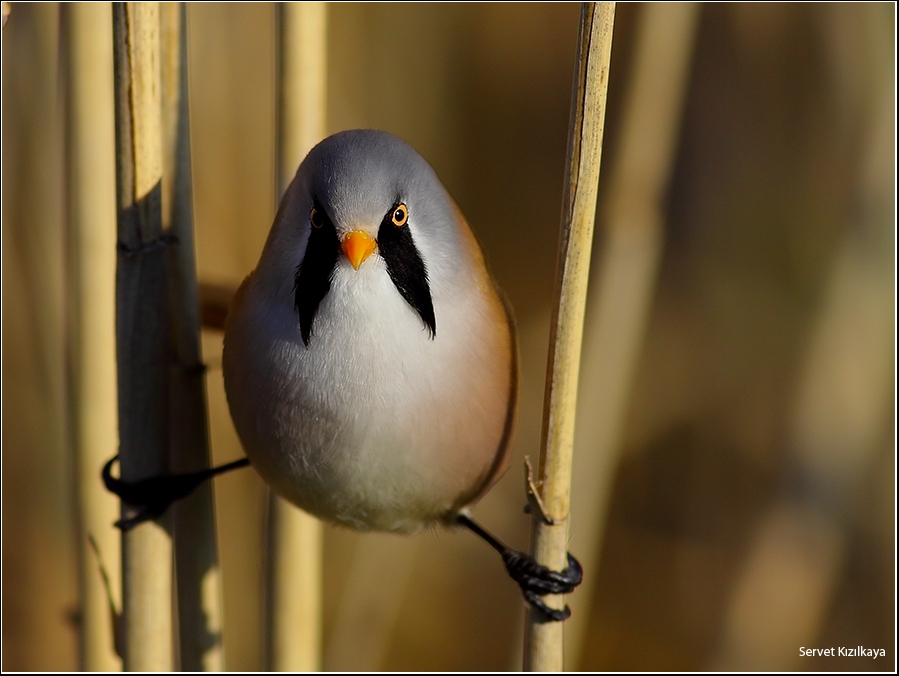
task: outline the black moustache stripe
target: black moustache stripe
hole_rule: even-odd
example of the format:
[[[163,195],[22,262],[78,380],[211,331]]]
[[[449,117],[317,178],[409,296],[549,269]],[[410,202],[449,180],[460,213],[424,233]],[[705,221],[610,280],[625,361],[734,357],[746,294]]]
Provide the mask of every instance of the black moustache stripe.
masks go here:
[[[312,331],[314,319],[321,302],[330,290],[332,277],[337,261],[340,247],[335,228],[322,209],[316,205],[317,211],[323,216],[324,222],[320,228],[310,227],[310,234],[304,258],[297,270],[295,277],[295,307],[299,315],[301,335],[306,347],[308,347]]]
[[[436,324],[429,284],[427,269],[414,243],[408,224],[398,227],[392,223],[391,218],[396,206],[388,212],[379,228],[378,237],[378,248],[381,256],[385,262],[389,277],[401,295],[420,317],[426,326],[432,339],[436,336]]]
[[[426,267],[414,243],[408,224],[398,227],[392,223],[391,218],[396,206],[385,217],[379,229],[378,238],[378,251],[385,263],[389,277],[400,294],[419,316],[433,339],[436,334],[436,323]],[[322,300],[329,293],[341,246],[335,228],[322,209],[316,204],[316,211],[322,216],[323,224],[320,228],[311,227],[305,255],[296,272],[294,289],[295,307],[299,316],[301,336],[307,348],[313,332],[314,320]]]

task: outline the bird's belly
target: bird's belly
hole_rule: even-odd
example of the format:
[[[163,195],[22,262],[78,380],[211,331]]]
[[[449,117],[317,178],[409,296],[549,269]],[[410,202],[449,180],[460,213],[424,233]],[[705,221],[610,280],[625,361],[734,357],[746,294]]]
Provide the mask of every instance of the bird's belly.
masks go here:
[[[298,340],[295,329],[282,332],[265,331],[270,340],[260,345],[260,335],[253,341],[256,349],[242,356],[247,362],[244,368],[229,367],[226,348],[226,379],[233,418],[253,466],[279,494],[318,517],[364,530],[413,531],[453,513],[476,497],[495,468],[508,418],[511,364],[495,358],[496,346],[477,332],[454,333],[451,326],[438,326],[438,334],[432,341],[416,316],[395,320],[342,336],[339,344],[327,339],[340,328],[330,325],[327,316],[352,316],[353,308],[342,308],[342,315],[324,312],[308,347]],[[257,394],[235,401],[232,390],[239,389]]]

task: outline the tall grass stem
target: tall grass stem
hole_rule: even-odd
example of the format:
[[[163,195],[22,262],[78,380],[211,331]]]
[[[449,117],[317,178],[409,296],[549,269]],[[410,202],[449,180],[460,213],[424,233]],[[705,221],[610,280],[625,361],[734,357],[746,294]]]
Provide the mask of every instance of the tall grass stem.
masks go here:
[[[583,3],[581,13],[576,76],[572,100],[556,291],[557,302],[552,320],[544,405],[543,439],[536,485],[548,514],[533,514],[532,554],[538,562],[555,570],[563,570],[566,564],[571,466],[580,356],[595,215],[608,83],[615,3]],[[530,608],[526,624],[524,668],[531,671],[561,671],[563,667],[563,622],[546,622],[542,611]],[[547,596],[547,606],[564,608],[564,597]]]
[[[123,480],[132,482],[168,472],[168,376],[169,366],[167,244],[162,228],[162,145],[159,18],[159,2],[113,4],[118,232],[118,257],[116,283],[116,320],[119,415],[120,469]],[[122,535],[123,619],[124,668],[129,671],[163,672],[174,669],[172,596],[172,545],[167,516],[137,526]],[[123,517],[133,517],[133,507],[122,504]]]
[[[202,362],[200,338],[200,317],[194,246],[187,71],[186,8],[184,3],[163,3],[160,8],[163,156],[162,206],[164,230],[169,237],[169,290],[173,363],[170,375],[169,441],[171,470],[176,473],[197,471],[209,467],[210,461],[204,368]],[[213,498],[214,484],[210,481],[197,488],[191,495],[171,506],[173,514],[180,669],[187,671],[221,671],[224,667],[222,636],[222,595]]]
[[[322,526],[319,521],[271,493],[269,509],[266,657],[269,669],[276,671],[307,671],[319,669],[321,664],[322,568]],[[304,156],[326,134],[327,12],[325,2],[280,4],[277,9],[278,93],[276,159],[276,187],[278,201],[287,188]]]
[[[600,206],[597,238],[602,244],[593,248],[599,253],[587,305],[584,335],[590,337],[584,346],[581,364],[579,409],[574,443],[590,452],[578,454],[577,469],[572,478],[571,540],[586,571],[597,570],[612,480],[622,452],[622,436],[635,373],[653,301],[663,245],[667,195],[681,127],[682,110],[689,83],[690,65],[701,6],[694,3],[647,3],[640,6],[631,63],[623,94],[617,151],[604,173],[605,196]],[[589,573],[571,602],[573,614],[566,627],[566,669],[578,668],[597,578]]]
[[[67,241],[71,319],[68,329],[70,387],[68,399],[75,461],[78,526],[80,631],[79,636],[79,660],[81,669],[89,671],[120,671],[122,662],[115,652],[112,615],[97,556],[89,542],[93,537],[115,590],[120,587],[119,567],[120,541],[112,523],[117,519],[118,505],[114,496],[104,490],[97,471],[117,449],[117,421],[115,343],[115,271],[116,265],[115,158],[112,18],[108,4],[66,3],[60,6],[62,42],[65,55],[66,173],[69,228]]]

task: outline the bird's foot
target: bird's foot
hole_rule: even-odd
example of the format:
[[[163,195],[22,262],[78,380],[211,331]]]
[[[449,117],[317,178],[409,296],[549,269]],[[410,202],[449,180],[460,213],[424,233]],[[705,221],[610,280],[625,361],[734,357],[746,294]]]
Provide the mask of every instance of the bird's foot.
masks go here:
[[[538,563],[530,555],[508,548],[500,553],[509,575],[520,587],[525,598],[531,606],[539,610],[551,621],[564,621],[572,613],[567,605],[561,610],[548,607],[541,597],[548,594],[566,594],[572,592],[583,580],[583,570],[576,558],[569,553],[567,555],[567,567],[561,572],[554,571]]]
[[[456,523],[467,528],[484,540],[500,554],[510,577],[519,585],[526,601],[543,614],[547,621],[564,621],[572,613],[567,605],[561,610],[548,607],[541,597],[550,594],[568,594],[582,582],[583,570],[579,562],[571,554],[567,554],[568,566],[561,572],[554,571],[538,563],[530,555],[511,549],[474,521],[466,509],[455,516]]]
[[[206,480],[229,470],[249,465],[249,460],[245,458],[217,467],[186,474],[165,475],[153,477],[134,482],[128,482],[112,476],[112,466],[120,456],[116,455],[105,464],[102,471],[102,477],[107,490],[115,494],[124,502],[139,509],[133,516],[119,520],[115,524],[121,531],[126,531],[143,522],[160,517],[172,502],[185,497]]]

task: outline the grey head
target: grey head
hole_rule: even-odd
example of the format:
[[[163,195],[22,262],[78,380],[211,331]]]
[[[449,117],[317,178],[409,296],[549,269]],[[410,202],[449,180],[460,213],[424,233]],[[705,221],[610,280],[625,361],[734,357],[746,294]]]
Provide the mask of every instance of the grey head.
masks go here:
[[[392,134],[374,130],[353,130],[335,134],[315,146],[305,158],[287,192],[266,246],[267,254],[288,257],[293,270],[293,294],[304,343],[309,346],[316,314],[336,274],[346,274],[338,263],[341,247],[350,233],[363,232],[377,243],[377,252],[398,292],[420,317],[433,338],[437,330],[433,297],[452,287],[453,279],[468,261],[459,261],[462,250],[455,206],[430,165],[410,146]]]

